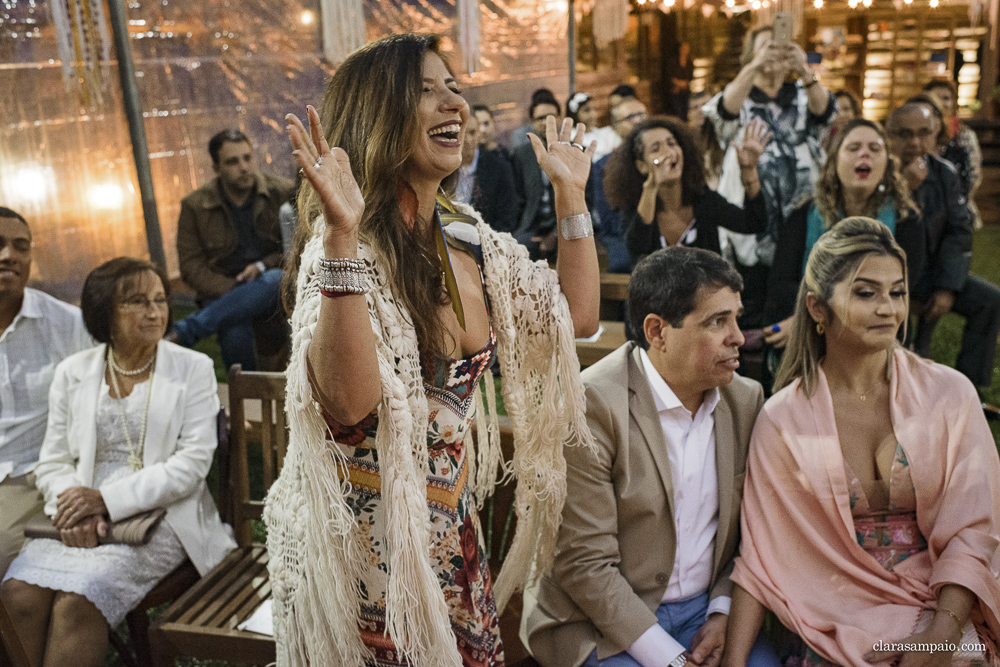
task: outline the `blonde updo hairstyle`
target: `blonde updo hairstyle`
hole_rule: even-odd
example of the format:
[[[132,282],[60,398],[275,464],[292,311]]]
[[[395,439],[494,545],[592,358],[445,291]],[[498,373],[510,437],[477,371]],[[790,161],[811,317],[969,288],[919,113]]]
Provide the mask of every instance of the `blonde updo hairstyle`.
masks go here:
[[[819,366],[826,354],[826,338],[817,331],[816,325],[806,305],[807,296],[813,293],[828,314],[832,315],[832,301],[836,286],[845,280],[853,283],[863,260],[871,255],[896,257],[902,265],[904,281],[908,282],[908,273],[905,253],[896,241],[891,231],[880,221],[868,217],[854,216],[842,220],[821,236],[812,248],[799,289],[788,342],[773,388],[776,392],[801,377],[801,387],[806,396],[811,396],[816,386]],[[909,307],[909,296],[907,292],[906,301],[907,314]]]

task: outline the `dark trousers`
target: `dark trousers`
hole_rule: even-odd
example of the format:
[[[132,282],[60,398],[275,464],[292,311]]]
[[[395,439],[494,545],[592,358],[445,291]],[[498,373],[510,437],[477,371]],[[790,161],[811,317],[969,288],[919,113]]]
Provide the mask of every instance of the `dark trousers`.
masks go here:
[[[991,384],[994,361],[1000,327],[1000,288],[983,279],[969,274],[963,289],[956,294],[952,311],[966,319],[959,352],[955,368],[968,377],[976,386],[987,387]],[[929,357],[931,337],[936,323],[919,318],[913,342],[914,351],[925,357]]]

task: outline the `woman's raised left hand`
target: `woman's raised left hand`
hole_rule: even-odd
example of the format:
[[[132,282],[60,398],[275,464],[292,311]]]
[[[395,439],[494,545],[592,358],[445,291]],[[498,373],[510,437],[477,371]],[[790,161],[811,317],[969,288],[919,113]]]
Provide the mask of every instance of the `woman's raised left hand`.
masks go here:
[[[57,496],[57,512],[52,522],[58,529],[67,529],[72,527],[77,523],[90,516],[106,514],[108,510],[104,502],[102,493],[98,490],[80,486],[67,489]]]
[[[586,187],[593,155],[596,150],[596,141],[592,141],[588,147],[584,147],[582,143],[586,128],[582,123],[576,125],[576,130],[574,135],[572,119],[565,118],[557,132],[555,117],[549,116],[546,120],[546,139],[545,143],[536,135],[530,132],[528,136],[540,166],[552,183],[554,188],[569,187],[578,187],[582,190]]]

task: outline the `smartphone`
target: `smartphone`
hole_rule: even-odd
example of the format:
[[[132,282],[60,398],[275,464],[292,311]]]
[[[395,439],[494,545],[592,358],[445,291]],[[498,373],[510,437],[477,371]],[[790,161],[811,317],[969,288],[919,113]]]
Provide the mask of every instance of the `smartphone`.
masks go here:
[[[791,12],[776,12],[773,28],[773,42],[781,44],[786,44],[792,41],[794,24],[794,18]]]

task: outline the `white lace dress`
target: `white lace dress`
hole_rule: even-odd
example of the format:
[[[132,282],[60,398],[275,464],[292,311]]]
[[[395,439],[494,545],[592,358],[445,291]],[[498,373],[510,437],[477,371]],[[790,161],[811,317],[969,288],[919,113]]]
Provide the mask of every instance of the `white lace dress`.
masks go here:
[[[29,539],[8,570],[5,579],[14,579],[54,590],[76,593],[85,597],[99,609],[112,627],[117,626],[124,618],[164,576],[177,567],[186,557],[183,545],[165,521],[160,523],[148,544],[141,546],[117,545],[102,545],[95,548],[74,548],[52,539]],[[107,481],[120,479],[134,473],[128,465],[128,447],[122,428],[118,400],[110,397],[108,385],[103,381],[97,415],[97,437],[94,480],[95,489]],[[123,399],[130,434],[134,439],[139,434],[149,381],[136,385],[132,393]]]

